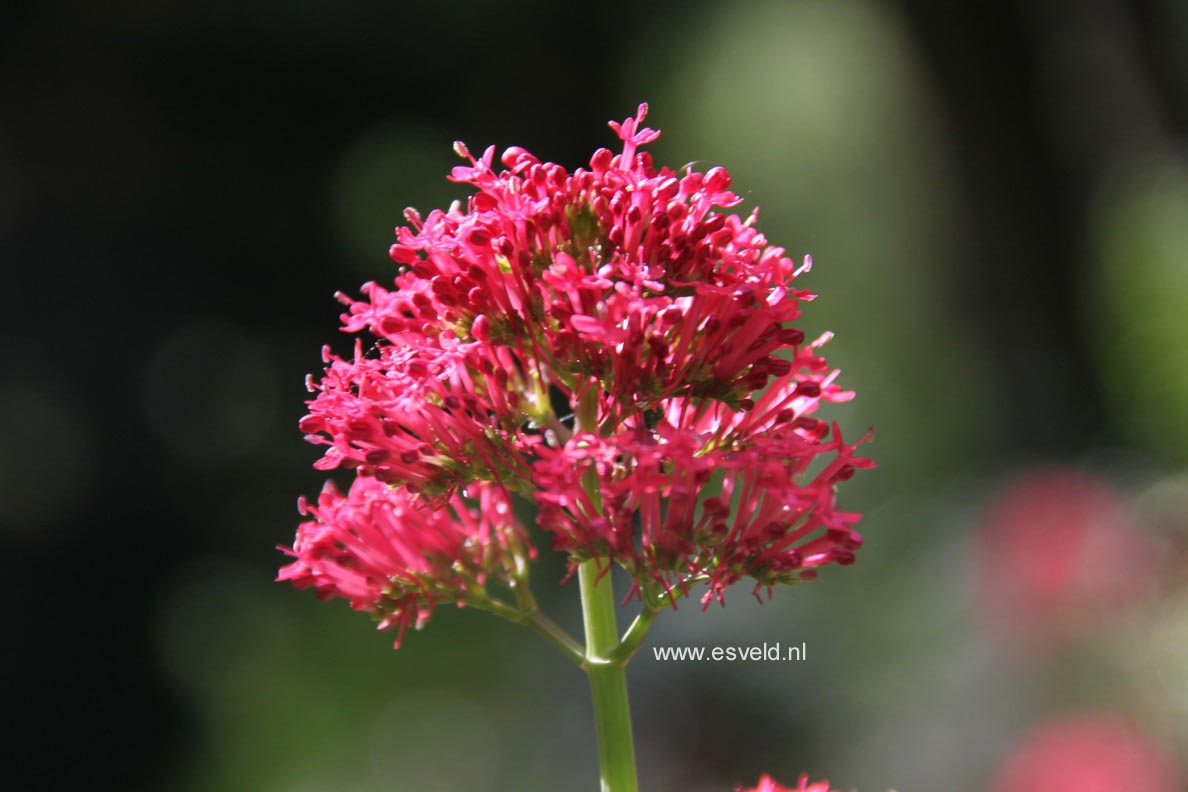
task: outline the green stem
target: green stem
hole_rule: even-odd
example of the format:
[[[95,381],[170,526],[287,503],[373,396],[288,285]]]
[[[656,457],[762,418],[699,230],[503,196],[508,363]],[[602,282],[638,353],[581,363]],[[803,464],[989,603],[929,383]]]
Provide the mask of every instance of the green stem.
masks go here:
[[[562,629],[537,609],[521,610],[494,599],[482,597],[475,597],[464,600],[467,605],[494,614],[510,621],[527,627],[535,631],[551,643],[573,662],[584,668],[588,662],[586,655],[581,646]]]
[[[609,659],[625,665],[642,645],[647,633],[659,612],[660,611],[645,605],[630,625],[624,634],[621,642],[612,652]]]
[[[551,642],[568,658],[580,666],[586,662],[581,647],[560,627],[539,611],[534,611],[529,616],[525,624]]]
[[[614,597],[609,569],[599,582],[598,561],[592,559],[582,563],[578,569],[585,629],[587,658],[586,671],[589,678],[594,712],[600,764],[602,792],[638,792],[638,785],[625,669],[623,661],[615,662],[608,659],[619,646],[616,622]]]
[[[610,569],[611,560],[600,559],[590,559],[581,563],[578,570],[586,643],[586,670],[590,683],[599,755],[602,792],[638,792],[638,786],[625,667],[625,662],[610,659],[619,647],[616,608]],[[598,393],[596,387],[589,387],[577,405],[575,431],[598,432]],[[596,508],[601,510],[600,487],[596,471],[592,467],[584,475],[583,486]]]
[[[660,594],[655,593],[655,583],[647,582],[642,583],[641,600],[641,610],[625,632],[619,644],[611,653],[608,660],[626,665],[641,646],[648,632],[659,613],[665,607],[672,606],[687,593],[690,587],[708,578],[700,576],[683,581],[680,585]]]

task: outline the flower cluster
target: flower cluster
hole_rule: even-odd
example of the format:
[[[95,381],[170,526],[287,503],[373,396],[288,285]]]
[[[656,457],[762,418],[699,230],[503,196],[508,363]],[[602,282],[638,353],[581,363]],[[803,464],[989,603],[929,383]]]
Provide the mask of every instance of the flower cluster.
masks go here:
[[[759,779],[757,786],[746,788],[740,786],[736,787],[736,792],[833,792],[828,781],[810,782],[808,775],[801,775],[795,788],[781,785],[769,775],[765,775]]]
[[[850,564],[862,539],[853,527],[860,516],[837,508],[836,485],[871,464],[832,426],[814,416],[820,404],[848,399],[819,350],[829,334],[811,341],[794,325],[811,294],[792,285],[811,262],[798,266],[756,229],[757,210],[744,217],[728,211],[739,203],[726,170],[659,169],[641,148],[660,134],[644,126],[646,105],[634,117],[611,125],[623,144],[619,154],[602,148],[574,173],[513,146],[504,152],[497,171],[492,147],[476,158],[460,143],[454,147],[467,164],[454,168],[450,179],[475,188],[468,202],[422,216],[410,209],[389,253],[400,268],[392,289],[370,282],[359,300],[343,296],[345,331],[373,336],[345,359],[325,351],[326,367],[300,426],[311,442],[327,447],[316,467],[351,469],[363,481],[398,487],[392,498],[423,510],[444,509],[462,488],[481,487],[492,503],[513,493],[537,500],[540,526],[574,563],[593,558],[619,562],[644,587],[670,589],[704,581],[707,603],[747,576],[760,588],[811,578],[822,564]],[[373,568],[378,580],[401,578],[403,566]],[[360,538],[353,523],[334,539],[345,553],[348,537]],[[378,498],[379,484],[358,484]],[[418,604],[407,618],[424,618]],[[314,567],[298,547],[299,563]]]
[[[540,450],[541,458],[535,467],[541,525],[555,535],[555,545],[579,558],[588,555],[612,557],[645,580],[654,579],[668,587],[672,580],[704,579],[709,587],[705,603],[745,576],[756,579],[756,589],[813,578],[815,568],[828,563],[851,564],[862,539],[851,527],[859,515],[833,510],[834,485],[850,477],[862,461],[834,425],[832,437],[807,438],[793,421],[777,416],[797,386],[775,383],[749,413],[739,414],[721,405],[700,410],[679,399],[650,427],[631,419],[610,437],[582,431],[561,448]],[[821,453],[832,457],[816,474],[809,475],[808,465]],[[777,402],[777,408],[768,410],[762,402]]]
[[[353,608],[377,615],[380,630],[398,628],[397,647],[407,626],[421,627],[437,603],[448,602],[464,604],[471,595],[480,596],[490,578],[512,581],[518,573],[517,563],[524,555],[526,538],[514,519],[506,493],[491,484],[472,484],[473,502],[456,493],[441,508],[430,508],[404,488],[392,488],[375,478],[359,476],[345,495],[331,482],[323,490],[316,505],[299,500],[300,511],[312,518],[299,526],[293,549],[283,549],[297,560],[280,570],[278,580],[288,581],[298,588],[313,588],[321,599],[340,597],[348,600]]]

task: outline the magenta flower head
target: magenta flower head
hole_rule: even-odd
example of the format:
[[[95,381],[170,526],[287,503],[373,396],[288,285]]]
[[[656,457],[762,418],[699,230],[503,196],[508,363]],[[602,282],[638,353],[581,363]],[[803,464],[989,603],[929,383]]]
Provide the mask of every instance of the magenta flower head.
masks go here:
[[[852,563],[863,538],[853,529],[860,516],[837,508],[836,486],[871,463],[816,413],[821,403],[849,400],[820,351],[830,334],[811,341],[793,324],[813,295],[793,285],[812,261],[797,265],[756,228],[757,210],[744,217],[729,211],[739,203],[727,171],[657,168],[642,147],[660,134],[643,125],[647,107],[641,104],[637,116],[611,126],[622,142],[621,152],[598,149],[586,167],[571,173],[513,146],[495,169],[493,147],[476,160],[460,142],[454,148],[465,161],[449,178],[475,188],[467,203],[421,215],[410,209],[390,253],[399,268],[392,289],[369,282],[358,300],[342,296],[346,332],[367,334],[348,359],[324,351],[327,366],[300,426],[311,442],[327,447],[318,469],[351,469],[358,478],[346,497],[328,489],[301,530],[283,578],[380,615],[383,625],[421,623],[434,602],[460,600],[476,581],[523,564],[524,533],[491,508],[506,510],[512,493],[536,500],[539,525],[575,567],[587,559],[616,562],[629,571],[641,597],[672,602],[695,582],[706,584],[705,604],[745,577],[759,590],[811,579],[822,565]],[[477,518],[458,496],[481,492]]]
[[[740,786],[736,786],[736,792],[833,792],[828,781],[810,782],[808,775],[801,775],[796,786],[792,787],[781,785],[768,775],[763,775],[755,787],[744,788]]]
[[[471,501],[459,493],[433,508],[404,488],[393,488],[374,478],[359,476],[344,496],[332,482],[327,484],[315,505],[300,500],[300,510],[312,518],[299,526],[293,548],[285,551],[296,559],[280,571],[278,580],[287,580],[299,588],[313,588],[320,598],[342,597],[355,609],[370,612],[379,620],[379,629],[398,629],[397,647],[408,625],[421,627],[439,602],[464,604],[469,597],[481,596],[490,578],[510,582],[525,553],[525,535],[515,520],[505,492],[487,483],[470,485],[476,497]]]

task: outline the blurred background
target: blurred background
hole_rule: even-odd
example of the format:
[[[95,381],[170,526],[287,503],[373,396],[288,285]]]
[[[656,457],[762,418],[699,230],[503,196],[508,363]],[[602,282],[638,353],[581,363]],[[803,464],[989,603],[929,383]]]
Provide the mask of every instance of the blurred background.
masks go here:
[[[1104,777],[1129,792],[1183,791],[1188,719],[1188,6],[1182,0],[964,3],[827,0],[700,2],[232,3],[119,0],[11,5],[0,22],[0,238],[6,298],[0,347],[0,523],[9,555],[3,684],[6,715],[22,736],[8,773],[40,788],[287,790],[543,790],[592,788],[597,768],[584,678],[534,635],[472,611],[443,610],[399,651],[361,615],[271,582],[297,521],[295,498],[322,485],[296,424],[323,342],[347,350],[332,292],[395,274],[385,250],[405,205],[427,210],[465,194],[445,181],[453,140],[521,146],[572,169],[614,140],[604,124],[649,101],[659,162],[727,165],[771,240],[815,259],[806,329],[837,333],[827,352],[859,399],[832,411],[851,434],[876,425],[876,470],[845,485],[845,503],[866,513],[860,562],[759,605],[740,588],[724,610],[683,607],[655,627],[650,645],[808,644],[802,664],[656,662],[646,648],[629,667],[645,790],[727,790],[766,771],[790,781],[802,770],[859,791],[1090,790]],[[557,619],[578,629],[577,591],[552,558],[536,572],[537,590]]]

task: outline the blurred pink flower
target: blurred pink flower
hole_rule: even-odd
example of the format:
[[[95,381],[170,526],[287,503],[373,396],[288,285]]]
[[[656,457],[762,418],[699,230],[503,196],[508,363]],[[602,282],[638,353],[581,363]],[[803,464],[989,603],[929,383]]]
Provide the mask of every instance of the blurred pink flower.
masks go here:
[[[992,792],[1160,792],[1181,792],[1184,778],[1163,747],[1138,731],[1122,719],[1108,715],[1069,717],[1044,724],[1025,734],[1004,761],[994,778]]]
[[[299,510],[313,518],[299,526],[293,548],[280,548],[296,561],[281,569],[277,579],[301,588],[314,588],[320,599],[345,598],[354,609],[373,613],[381,630],[398,628],[397,647],[408,625],[422,626],[436,605],[444,602],[463,604],[468,591],[482,587],[490,576],[506,578],[514,574],[517,558],[529,553],[523,532],[516,522],[504,492],[487,484],[470,485],[476,497],[473,505],[456,494],[441,508],[430,508],[403,489],[394,489],[373,478],[357,477],[346,495],[329,482],[314,505],[301,500]]]
[[[736,792],[832,792],[828,781],[810,782],[808,775],[801,775],[795,788],[781,785],[768,775],[763,775],[755,787],[744,788],[740,785],[736,787]]]
[[[1049,649],[1102,623],[1103,614],[1118,612],[1138,602],[1149,589],[1155,570],[1155,548],[1124,498],[1103,481],[1074,470],[1053,470],[1031,473],[1012,482],[996,495],[984,512],[974,542],[978,607],[994,632],[1018,648]]]

